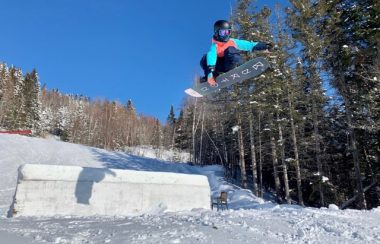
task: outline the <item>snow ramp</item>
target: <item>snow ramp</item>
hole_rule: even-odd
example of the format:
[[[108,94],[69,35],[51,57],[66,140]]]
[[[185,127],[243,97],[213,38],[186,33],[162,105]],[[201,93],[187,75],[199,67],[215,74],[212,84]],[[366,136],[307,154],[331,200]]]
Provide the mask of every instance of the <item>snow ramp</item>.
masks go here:
[[[19,168],[17,188],[12,206],[9,215],[14,217],[21,216],[90,216],[94,215],[107,216],[126,216],[167,211],[173,212],[180,211],[186,211],[199,208],[210,209],[210,186],[206,176],[198,175],[161,172],[154,172],[110,169],[106,168],[93,168],[73,166],[26,164]]]

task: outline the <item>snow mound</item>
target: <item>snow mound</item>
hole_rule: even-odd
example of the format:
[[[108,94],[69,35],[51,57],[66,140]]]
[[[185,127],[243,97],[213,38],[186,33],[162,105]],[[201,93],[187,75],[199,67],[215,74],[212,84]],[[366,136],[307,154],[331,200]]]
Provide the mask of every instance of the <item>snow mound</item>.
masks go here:
[[[329,204],[328,208],[331,210],[339,210],[339,207],[337,205],[333,204]]]

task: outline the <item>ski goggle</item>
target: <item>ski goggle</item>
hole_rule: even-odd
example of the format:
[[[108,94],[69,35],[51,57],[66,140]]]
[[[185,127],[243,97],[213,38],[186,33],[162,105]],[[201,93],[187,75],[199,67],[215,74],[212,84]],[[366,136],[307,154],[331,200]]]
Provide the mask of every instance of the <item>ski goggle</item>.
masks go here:
[[[219,30],[218,34],[220,35],[218,36],[227,36],[231,35],[231,29],[223,29]]]

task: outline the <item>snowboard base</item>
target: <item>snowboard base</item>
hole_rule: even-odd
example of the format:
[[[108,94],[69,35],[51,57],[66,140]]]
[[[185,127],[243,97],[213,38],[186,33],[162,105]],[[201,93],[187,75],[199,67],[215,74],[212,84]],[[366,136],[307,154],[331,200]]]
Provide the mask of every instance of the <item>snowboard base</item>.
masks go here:
[[[191,88],[189,88],[185,90],[185,94],[186,93],[191,96],[194,97],[199,98],[204,96]]]

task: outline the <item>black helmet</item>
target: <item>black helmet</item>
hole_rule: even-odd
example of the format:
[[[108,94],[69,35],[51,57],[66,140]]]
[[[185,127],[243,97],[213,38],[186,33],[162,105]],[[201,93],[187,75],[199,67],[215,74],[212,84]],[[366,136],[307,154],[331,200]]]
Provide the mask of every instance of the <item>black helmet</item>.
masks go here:
[[[214,37],[217,41],[226,42],[229,40],[231,33],[231,26],[229,22],[225,20],[219,20],[214,23]]]

